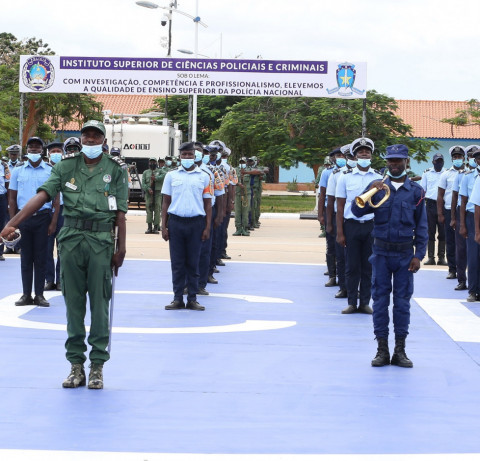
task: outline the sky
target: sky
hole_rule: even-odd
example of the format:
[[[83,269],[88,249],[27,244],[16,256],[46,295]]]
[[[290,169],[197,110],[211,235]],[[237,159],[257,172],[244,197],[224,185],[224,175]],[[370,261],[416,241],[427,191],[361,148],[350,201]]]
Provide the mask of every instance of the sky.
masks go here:
[[[198,14],[208,28],[199,27],[199,53],[212,58],[228,58],[280,60],[356,61],[367,63],[368,88],[398,99],[447,100],[461,101],[480,98],[478,81],[480,74],[478,19],[480,15],[480,0],[342,0],[198,0]],[[31,0],[1,1],[0,32],[10,32],[19,39],[34,37],[43,39],[58,56],[143,57],[165,57],[168,28],[160,26],[164,10],[143,8],[135,4],[135,0],[45,0],[38,2]],[[177,49],[194,50],[194,22],[179,13],[172,15],[172,57],[188,57]],[[178,0],[178,10],[196,16],[196,0]],[[155,0],[160,6],[168,6],[169,0]]]

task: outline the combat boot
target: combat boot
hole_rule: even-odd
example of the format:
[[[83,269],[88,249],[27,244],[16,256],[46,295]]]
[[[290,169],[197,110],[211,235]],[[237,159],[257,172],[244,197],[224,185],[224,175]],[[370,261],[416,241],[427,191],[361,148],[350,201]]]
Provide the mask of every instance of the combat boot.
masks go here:
[[[241,235],[244,236],[250,236],[250,234],[249,230],[245,229],[243,230]]]
[[[103,389],[103,363],[90,363],[90,370],[88,382],[88,389]]]
[[[241,228],[237,228],[236,232],[235,232],[231,235],[236,236],[242,236],[243,234],[243,229]]]
[[[395,345],[394,352],[391,359],[391,364],[401,367],[409,368],[413,367],[412,361],[406,356],[405,347],[405,337],[395,337]]]
[[[83,364],[79,363],[72,363],[71,366],[71,370],[69,376],[63,381],[62,386],[65,388],[76,388],[80,386],[85,386],[86,382],[85,370]]]
[[[424,263],[422,264],[427,265],[435,265],[434,253],[435,247],[435,241],[428,240],[428,260]]]
[[[152,234],[153,232],[152,228],[152,224],[150,222],[148,225],[147,231],[146,229],[145,234]]]
[[[153,228],[153,234],[159,234],[159,226],[157,225],[156,224]]]
[[[371,365],[374,367],[381,367],[390,364],[390,356],[388,344],[388,338],[376,338],[378,343],[377,353],[374,359],[372,360]]]
[[[439,241],[438,244],[438,256],[437,265],[447,266],[448,264],[446,260],[445,261],[445,256],[446,242],[444,241]]]

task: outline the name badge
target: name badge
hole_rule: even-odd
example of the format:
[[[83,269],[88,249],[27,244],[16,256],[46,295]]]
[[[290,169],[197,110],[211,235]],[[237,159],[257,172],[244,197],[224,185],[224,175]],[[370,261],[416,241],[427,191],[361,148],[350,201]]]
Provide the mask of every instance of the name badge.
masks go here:
[[[114,196],[108,196],[108,202],[109,210],[112,211],[116,211],[117,209],[116,197]]]
[[[65,185],[67,187],[73,190],[77,190],[78,188],[78,187],[70,182],[66,182]]]

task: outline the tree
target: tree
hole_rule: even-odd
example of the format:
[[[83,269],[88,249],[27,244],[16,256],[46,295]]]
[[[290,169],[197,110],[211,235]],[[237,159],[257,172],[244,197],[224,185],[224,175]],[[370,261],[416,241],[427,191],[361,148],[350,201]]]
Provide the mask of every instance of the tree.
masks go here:
[[[83,121],[93,118],[97,118],[101,111],[101,104],[95,101],[92,96],[82,94],[26,93],[24,99],[24,133],[20,144],[25,145],[27,138],[36,135],[48,140],[54,139],[55,134],[52,130],[62,129],[67,123],[77,120],[80,126]],[[18,41],[14,35],[7,33],[0,33],[0,144],[10,144],[19,142],[20,95],[18,91],[19,64],[21,55],[50,55],[54,54],[47,44],[34,38]]]
[[[302,162],[313,168],[315,172],[327,153],[333,148],[347,144],[362,134],[362,121],[363,101],[359,99],[351,100],[320,98],[259,98],[251,97],[233,105],[228,113],[224,116],[220,128],[212,135],[223,140],[236,152],[238,157],[256,155],[266,164],[273,164],[287,168],[297,165]],[[384,162],[378,154],[383,153],[388,145],[399,143],[405,144],[411,149],[414,158],[420,161],[425,159],[431,148],[439,146],[436,142],[423,139],[413,139],[412,128],[394,113],[398,106],[394,99],[371,90],[367,94],[367,136],[374,140],[376,148],[376,155],[373,162],[374,166],[383,166]]]
[[[214,139],[211,134],[219,128],[221,119],[233,104],[239,102],[245,98],[240,97],[226,96],[198,96],[197,103],[197,137],[199,141],[206,143]],[[188,96],[168,96],[168,117],[178,123],[186,139],[188,135],[189,116],[188,105]],[[155,106],[145,112],[154,111],[165,111],[165,97],[155,99]]]
[[[457,115],[455,117],[442,119],[441,122],[451,124],[451,130],[453,137],[453,127],[464,126],[480,125],[480,103],[477,99],[472,99],[467,102],[467,107],[463,109],[459,109],[456,111]]]

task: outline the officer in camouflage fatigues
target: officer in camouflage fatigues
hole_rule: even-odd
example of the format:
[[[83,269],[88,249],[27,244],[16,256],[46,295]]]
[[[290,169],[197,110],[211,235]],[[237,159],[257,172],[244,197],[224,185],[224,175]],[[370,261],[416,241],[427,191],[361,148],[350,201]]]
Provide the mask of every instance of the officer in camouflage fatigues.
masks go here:
[[[146,214],[147,229],[146,234],[154,233],[159,235],[162,206],[162,198],[161,191],[167,170],[158,168],[156,159],[152,157],[149,161],[149,169],[144,171],[142,178],[142,188],[145,192]]]
[[[92,348],[89,356],[91,364],[88,387],[92,389],[103,388],[103,363],[109,359],[107,348],[109,341],[109,301],[111,297],[112,266],[116,274],[123,261],[126,252],[125,239],[126,234],[125,219],[128,191],[127,166],[121,159],[102,154],[102,145],[105,138],[105,126],[96,120],[85,123],[81,131],[82,149],[81,153],[69,154],[53,168],[49,179],[39,188],[37,193],[7,225],[0,236],[12,240],[14,230],[24,220],[57,194],[63,192],[65,223],[58,236],[59,250],[61,257],[61,285],[67,309],[67,326],[66,357],[72,366],[71,373],[63,383],[63,387],[71,388],[87,384],[83,364],[86,359],[85,329],[86,297],[88,292],[90,302],[91,324],[88,341]],[[118,225],[118,249],[114,249],[114,225]]]
[[[236,232],[232,235],[237,236],[250,236],[248,221],[249,219],[251,190],[250,181],[250,176],[249,171],[246,166],[247,158],[242,156],[239,163],[239,177],[237,186],[235,190],[235,220]]]

